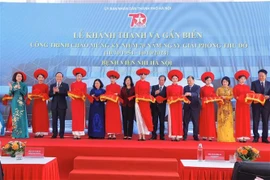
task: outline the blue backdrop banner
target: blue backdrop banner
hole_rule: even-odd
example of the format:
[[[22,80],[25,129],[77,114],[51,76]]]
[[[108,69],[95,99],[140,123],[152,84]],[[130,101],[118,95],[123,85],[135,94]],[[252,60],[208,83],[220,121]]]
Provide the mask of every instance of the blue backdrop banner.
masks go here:
[[[88,73],[84,80],[90,89],[95,78],[99,78],[107,84],[106,72],[113,69],[118,71],[122,77],[117,83],[121,84],[126,75],[133,75],[135,82],[138,78],[135,73],[139,67],[147,67],[152,71],[148,79],[152,85],[157,83],[157,77],[162,74],[166,74],[171,69],[179,69],[183,72],[185,77],[192,75],[197,79],[196,83],[203,85],[199,78],[204,71],[212,71],[215,75],[214,87],[220,86],[220,79],[226,75],[232,78],[235,72],[240,69],[245,69],[251,72],[251,78],[248,82],[257,78],[257,72],[261,67],[270,71],[270,61],[269,57],[270,47],[270,2],[248,2],[246,3],[148,3],[135,4],[131,3],[125,4],[60,4],[0,3],[1,28],[0,53],[1,74],[0,79],[0,95],[6,94],[9,90],[7,85],[11,80],[12,74],[17,70],[23,71],[28,75],[27,83],[31,93],[31,87],[36,81],[33,76],[33,72],[38,68],[43,68],[49,71],[49,77],[45,83],[53,83],[55,73],[59,71],[63,72],[66,82],[70,83],[75,80],[72,74],[74,67],[84,67]],[[185,86],[187,80],[183,79],[180,83]]]

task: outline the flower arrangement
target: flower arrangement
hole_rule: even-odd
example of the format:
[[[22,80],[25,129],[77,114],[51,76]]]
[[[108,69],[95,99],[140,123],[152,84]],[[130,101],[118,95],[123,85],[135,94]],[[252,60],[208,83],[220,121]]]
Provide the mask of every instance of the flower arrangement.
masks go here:
[[[16,153],[21,152],[19,153],[24,153],[25,147],[25,143],[24,143],[20,141],[10,141],[2,148],[4,152],[12,157],[15,157],[16,155]]]
[[[241,160],[246,161],[251,161],[256,160],[259,156],[259,151],[257,149],[250,146],[242,146],[244,147],[240,147],[238,148],[236,154],[237,152],[237,155]]]

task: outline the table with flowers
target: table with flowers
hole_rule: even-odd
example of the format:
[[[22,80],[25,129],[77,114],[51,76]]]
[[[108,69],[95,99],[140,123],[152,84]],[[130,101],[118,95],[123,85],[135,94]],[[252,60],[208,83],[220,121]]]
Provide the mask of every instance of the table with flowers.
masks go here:
[[[15,159],[17,158],[7,157],[1,157],[1,161],[3,169],[4,177],[5,180],[15,179],[18,180],[22,179],[27,180],[60,180],[57,158],[53,157],[36,158],[24,157],[20,160]]]
[[[227,161],[209,161],[187,160],[180,160],[179,172],[180,178],[181,179],[186,179],[195,180],[199,179],[201,180],[205,179],[226,180],[231,180],[234,166],[234,161],[237,159],[233,159],[235,160],[231,162]],[[246,161],[252,161],[259,157],[259,150],[250,146],[243,146],[238,148],[237,149],[235,155],[239,160]]]
[[[59,170],[58,165],[57,158],[53,157],[23,157],[23,155],[25,151],[26,144],[25,142],[17,141],[10,141],[2,147],[2,149],[4,153],[2,153],[10,156],[7,156],[1,157],[1,162],[3,170],[4,176],[4,180],[9,180],[11,179],[18,180],[22,179],[27,180],[58,180],[60,179],[59,174]]]

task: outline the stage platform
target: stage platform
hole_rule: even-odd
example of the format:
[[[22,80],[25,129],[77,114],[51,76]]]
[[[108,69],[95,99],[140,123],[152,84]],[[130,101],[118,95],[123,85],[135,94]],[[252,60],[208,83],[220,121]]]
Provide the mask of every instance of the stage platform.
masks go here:
[[[59,165],[61,179],[64,180],[68,179],[70,173],[73,169],[74,163],[74,159],[79,156],[100,157],[108,157],[112,158],[119,157],[131,158],[135,157],[140,158],[164,158],[175,159],[179,162],[180,159],[196,159],[197,153],[197,147],[199,143],[202,143],[205,150],[221,150],[225,152],[226,158],[228,160],[229,155],[233,154],[239,146],[250,145],[256,148],[260,151],[260,157],[257,161],[270,161],[270,144],[246,142],[248,143],[226,143],[203,141],[194,141],[190,136],[187,141],[173,142],[168,139],[167,137],[165,141],[156,140],[154,141],[146,140],[148,141],[137,141],[137,136],[135,135],[132,140],[123,140],[121,135],[117,140],[109,140],[105,139],[101,140],[91,139],[84,137],[80,140],[73,140],[72,136],[71,134],[67,134],[64,139],[56,138],[58,139],[52,139],[48,136],[41,138],[34,138],[32,134],[29,139],[21,139],[21,141],[26,142],[28,147],[45,147],[45,156],[53,157],[57,157]],[[12,140],[8,134],[4,137],[1,137],[2,146],[9,141]]]

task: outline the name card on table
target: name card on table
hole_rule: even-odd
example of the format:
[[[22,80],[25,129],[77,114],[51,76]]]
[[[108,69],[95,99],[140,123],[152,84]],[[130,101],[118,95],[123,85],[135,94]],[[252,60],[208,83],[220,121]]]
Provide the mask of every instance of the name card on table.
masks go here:
[[[38,157],[43,158],[44,156],[44,148],[42,147],[26,147],[25,152],[25,156],[28,157],[33,157],[37,158]]]
[[[205,150],[205,161],[224,161],[225,159],[225,152],[223,151],[207,150]]]

